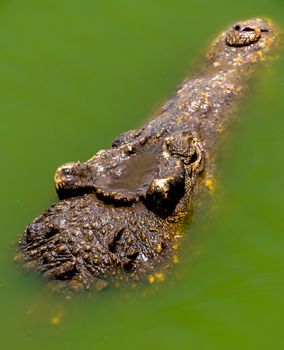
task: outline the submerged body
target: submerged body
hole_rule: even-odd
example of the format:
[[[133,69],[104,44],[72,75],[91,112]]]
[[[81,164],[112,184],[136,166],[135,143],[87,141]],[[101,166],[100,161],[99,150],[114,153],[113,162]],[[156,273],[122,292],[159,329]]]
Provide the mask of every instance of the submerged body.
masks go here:
[[[124,133],[114,140],[111,148],[97,152],[94,157],[83,163],[68,163],[57,169],[55,176],[55,184],[60,201],[45,211],[43,215],[37,218],[27,227],[20,244],[25,267],[42,273],[46,279],[55,281],[58,289],[67,287],[76,290],[102,287],[109,283],[115,283],[121,280],[130,280],[134,281],[151,276],[156,272],[163,271],[173,263],[184,220],[188,213],[192,197],[214,173],[216,142],[233,113],[237,102],[245,95],[249,78],[260,61],[265,60],[273,47],[277,33],[269,20],[253,19],[236,24],[221,34],[208,51],[203,69],[193,77],[185,80],[171,99],[163,105],[153,118],[144,127]]]

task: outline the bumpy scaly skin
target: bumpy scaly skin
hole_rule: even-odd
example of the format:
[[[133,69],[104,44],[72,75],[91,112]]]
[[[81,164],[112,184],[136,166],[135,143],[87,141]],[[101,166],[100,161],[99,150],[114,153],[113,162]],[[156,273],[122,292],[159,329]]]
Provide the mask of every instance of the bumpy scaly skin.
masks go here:
[[[171,264],[181,231],[181,226],[188,211],[192,195],[201,187],[205,179],[212,175],[214,164],[215,143],[231,116],[237,102],[245,93],[247,80],[259,62],[266,59],[275,41],[276,32],[270,21],[259,19],[251,19],[237,24],[222,33],[209,50],[203,69],[192,78],[184,81],[175,94],[144,127],[124,133],[115,140],[110,149],[97,152],[94,157],[83,163],[78,162],[65,164],[56,171],[55,182],[58,195],[61,200],[45,211],[43,215],[37,218],[27,227],[20,244],[25,267],[39,271],[48,279],[55,281],[58,289],[68,287],[75,290],[86,289],[91,287],[100,288],[111,282],[122,280],[138,280],[158,270],[163,270]]]

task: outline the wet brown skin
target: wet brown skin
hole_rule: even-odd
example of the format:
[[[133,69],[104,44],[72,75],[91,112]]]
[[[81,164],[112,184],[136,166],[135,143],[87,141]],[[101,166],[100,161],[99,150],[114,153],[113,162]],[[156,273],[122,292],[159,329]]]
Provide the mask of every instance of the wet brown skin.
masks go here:
[[[29,225],[19,243],[22,260],[25,268],[38,271],[48,280],[53,282],[56,290],[68,288],[75,290],[83,290],[91,288],[99,289],[110,283],[116,284],[120,281],[134,281],[151,277],[152,282],[155,272],[162,272],[172,265],[182,230],[182,225],[188,212],[193,197],[214,174],[216,149],[215,144],[233,115],[237,103],[246,93],[248,80],[260,62],[268,58],[278,33],[270,21],[261,19],[253,19],[237,23],[222,33],[209,49],[203,68],[191,78],[184,80],[170,100],[164,104],[151,120],[141,128],[124,133],[114,140],[110,149],[97,152],[91,159],[83,163],[78,162],[65,164],[58,168],[55,175],[55,184],[60,201],[49,208]]]

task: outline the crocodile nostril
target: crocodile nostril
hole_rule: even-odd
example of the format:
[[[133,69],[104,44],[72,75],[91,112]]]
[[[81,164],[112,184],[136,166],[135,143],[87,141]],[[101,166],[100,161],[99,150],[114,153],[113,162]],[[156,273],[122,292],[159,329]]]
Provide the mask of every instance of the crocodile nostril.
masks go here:
[[[255,29],[251,27],[245,27],[240,30],[243,32],[250,32],[255,31]]]
[[[239,24],[236,25],[232,28],[236,30],[236,31],[245,32],[254,32],[255,30],[255,28],[248,26],[244,26],[244,27]]]

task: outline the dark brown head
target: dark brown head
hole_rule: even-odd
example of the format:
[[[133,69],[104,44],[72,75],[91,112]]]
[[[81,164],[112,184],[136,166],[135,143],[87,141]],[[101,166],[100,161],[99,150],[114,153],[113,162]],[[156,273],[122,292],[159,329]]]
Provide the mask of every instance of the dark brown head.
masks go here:
[[[26,268],[41,272],[46,279],[54,281],[54,288],[87,289],[91,287],[98,288],[107,281],[134,280],[153,272],[153,268],[163,268],[173,255],[175,243],[180,235],[180,229],[187,206],[187,200],[180,203],[189,191],[190,183],[190,174],[195,171],[201,171],[198,167],[201,162],[201,152],[197,139],[182,133],[159,140],[155,137],[126,143],[116,142],[111,149],[98,151],[95,156],[85,163],[76,162],[63,165],[56,171],[55,178],[56,189],[61,201],[46,210],[44,214],[37,218],[28,226],[20,243]]]

